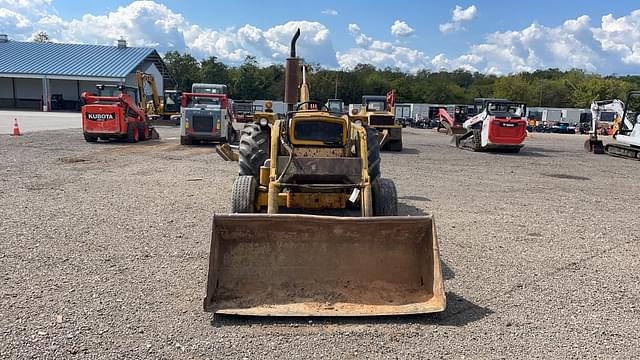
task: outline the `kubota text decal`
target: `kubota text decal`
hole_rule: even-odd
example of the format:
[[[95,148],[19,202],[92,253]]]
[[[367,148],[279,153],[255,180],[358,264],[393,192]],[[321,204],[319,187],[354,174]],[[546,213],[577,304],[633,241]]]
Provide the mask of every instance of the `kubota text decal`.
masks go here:
[[[86,113],[86,117],[88,120],[101,121],[111,120],[115,119],[115,113]]]

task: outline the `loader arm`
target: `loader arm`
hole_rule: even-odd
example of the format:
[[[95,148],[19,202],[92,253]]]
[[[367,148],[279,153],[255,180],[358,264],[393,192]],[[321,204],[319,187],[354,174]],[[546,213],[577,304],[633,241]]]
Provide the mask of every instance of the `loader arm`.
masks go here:
[[[162,107],[163,105],[158,93],[154,77],[150,74],[145,73],[137,70],[136,74],[136,78],[138,90],[140,101],[140,107],[143,109],[147,109],[146,99],[145,92],[145,84],[148,84],[151,91],[152,99],[152,109],[151,113],[154,115],[160,115],[162,111]]]
[[[299,93],[299,103],[304,103],[309,101],[310,99],[310,93],[309,86],[307,80],[307,67],[308,66],[305,65],[301,66],[302,70],[302,82],[300,86]],[[303,104],[301,108],[301,109],[306,110],[308,109],[309,105],[310,104]]]

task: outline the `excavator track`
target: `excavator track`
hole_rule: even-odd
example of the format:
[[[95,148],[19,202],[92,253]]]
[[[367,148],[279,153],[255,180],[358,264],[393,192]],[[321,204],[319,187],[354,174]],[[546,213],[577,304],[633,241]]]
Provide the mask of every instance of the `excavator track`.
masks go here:
[[[612,156],[630,159],[635,160],[640,160],[640,148],[638,148],[617,144],[606,144],[605,147],[605,152]]]

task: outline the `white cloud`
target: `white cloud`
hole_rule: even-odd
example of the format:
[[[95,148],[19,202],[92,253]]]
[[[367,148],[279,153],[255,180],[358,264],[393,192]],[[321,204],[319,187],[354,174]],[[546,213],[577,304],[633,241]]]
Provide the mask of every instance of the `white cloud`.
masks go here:
[[[397,19],[391,27],[391,34],[397,37],[404,37],[412,35],[415,31],[413,28],[408,25],[405,21],[398,20]]]
[[[520,72],[552,67],[564,69],[579,68],[591,71],[596,71],[601,60],[599,52],[588,44],[589,32],[589,16],[582,16],[575,19],[567,20],[562,25],[555,27],[547,27],[537,24],[533,24],[519,31],[496,32],[487,36],[486,42],[472,45],[467,53],[453,59],[438,59],[438,66],[445,66],[449,69],[463,68],[468,69],[478,69],[483,73],[503,74]]]
[[[53,9],[51,6],[52,0],[0,0],[0,9],[6,9],[14,11],[19,13],[26,17],[37,16],[43,16],[49,14]]]
[[[31,22],[28,18],[21,14],[6,8],[0,8],[0,28],[3,29],[17,29],[15,30],[30,29],[31,27]]]
[[[45,16],[50,13],[56,13],[51,4],[51,0],[0,0],[0,32],[10,34],[25,34],[25,38],[29,38],[33,33],[37,31],[37,23],[39,18]]]
[[[439,25],[439,30],[443,33],[447,33],[455,30],[455,25],[452,23],[448,22]]]
[[[238,29],[227,29],[215,30],[190,23],[180,14],[173,11],[165,5],[151,1],[135,1],[108,13],[99,15],[87,14],[78,19],[64,20],[56,15],[53,7],[46,11],[29,12],[30,4],[36,4],[42,8],[52,2],[48,0],[0,0],[0,28],[5,29],[17,40],[29,40],[33,33],[42,30],[47,31],[53,41],[63,42],[113,45],[119,38],[126,38],[130,46],[153,47],[162,52],[171,50],[188,51],[197,57],[217,56],[222,62],[239,63],[248,55],[255,55],[259,62],[264,64],[282,61],[287,56],[290,41],[297,28],[301,28],[301,36],[298,44],[300,55],[310,62],[330,66],[337,66],[336,54],[331,42],[329,30],[323,25],[317,22],[303,21],[292,21],[269,28],[263,29],[250,25],[245,25]],[[29,18],[20,14],[30,14]]]
[[[620,56],[623,63],[633,65],[640,65],[640,9],[632,12],[627,16],[616,18],[611,14],[602,17],[601,23],[600,27],[591,29],[593,36],[599,43],[603,51]]]
[[[354,38],[357,47],[348,50],[344,52],[337,52],[338,64],[343,68],[353,68],[357,65],[363,63],[371,64],[380,68],[389,67],[398,68],[404,71],[415,72],[419,70],[431,67],[427,55],[418,50],[400,46],[396,46],[389,42],[375,40],[361,32],[360,27],[356,24],[349,24],[348,29]]]
[[[477,7],[474,5],[469,6],[468,8],[464,9],[460,6],[456,5],[455,9],[453,11],[452,21],[454,22],[458,22],[469,21],[475,18],[477,14]]]
[[[320,22],[301,20],[288,22],[270,27],[261,27],[250,24],[226,29],[213,29],[191,23],[181,14],[160,3],[153,1],[135,1],[107,12],[84,15],[78,18],[61,18],[51,0],[0,0],[0,32],[8,34],[11,39],[28,40],[39,31],[46,31],[53,41],[96,44],[113,44],[122,37],[126,38],[131,46],[151,46],[162,52],[170,50],[188,51],[198,58],[214,56],[227,63],[238,64],[248,55],[256,56],[260,64],[281,63],[288,54],[291,36],[298,27],[302,32],[298,45],[299,54],[311,63],[319,63],[327,67],[353,67],[359,63],[369,63],[379,67],[395,67],[412,72],[424,69],[463,69],[487,73],[502,74],[554,67],[566,69],[575,67],[602,73],[636,73],[640,60],[640,9],[621,16],[605,15],[594,25],[590,16],[584,15],[552,27],[534,23],[522,29],[491,33],[483,41],[473,44],[460,54],[427,54],[422,51],[387,41],[379,40],[365,34],[357,24],[349,24],[348,29],[353,37],[354,45],[337,53],[333,47],[330,30]],[[479,10],[473,5],[466,8],[458,6],[453,10],[450,22],[439,25],[442,33],[463,29],[462,24],[476,18]],[[396,20],[391,28],[392,34],[399,37],[410,35],[415,31],[404,21]]]
[[[451,21],[439,25],[439,29],[442,33],[446,33],[458,31],[463,29],[462,24],[463,22],[467,22],[473,20],[477,15],[477,7],[474,5],[464,8],[458,5],[456,5],[452,12]]]
[[[323,14],[331,16],[336,16],[338,15],[338,11],[334,9],[327,9],[320,12]]]

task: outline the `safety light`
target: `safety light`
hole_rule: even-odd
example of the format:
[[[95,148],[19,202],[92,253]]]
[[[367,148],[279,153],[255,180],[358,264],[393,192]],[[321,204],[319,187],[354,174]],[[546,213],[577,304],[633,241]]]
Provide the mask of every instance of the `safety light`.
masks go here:
[[[272,109],[273,104],[272,101],[266,101],[264,104],[265,108],[268,109]]]

